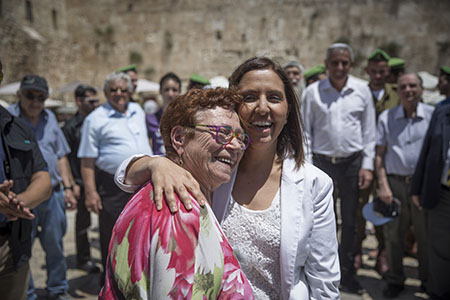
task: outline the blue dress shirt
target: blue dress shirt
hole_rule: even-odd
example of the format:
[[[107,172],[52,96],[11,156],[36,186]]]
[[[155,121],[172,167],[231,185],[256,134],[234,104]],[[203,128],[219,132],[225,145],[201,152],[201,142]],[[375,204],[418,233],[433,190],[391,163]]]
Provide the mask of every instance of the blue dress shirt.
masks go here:
[[[8,111],[13,115],[19,117],[27,122],[34,132],[36,138],[41,152],[48,166],[52,186],[58,185],[62,179],[57,164],[58,160],[70,153],[70,148],[60,127],[54,114],[49,109],[44,109],[41,113],[38,124],[36,127],[22,114],[19,102],[8,107]]]
[[[435,107],[425,104],[419,102],[417,106],[416,115],[413,119],[406,116],[402,104],[381,113],[379,117],[377,129],[377,137],[376,146],[387,146],[384,160],[387,175],[388,174],[410,176],[414,174],[415,169],[421,150],[424,138],[428,128],[434,108]]]
[[[153,154],[148,141],[145,119],[145,114],[141,107],[137,104],[132,102],[128,103],[127,109],[125,114],[121,113],[116,110],[108,102],[90,113],[84,120],[81,131],[81,139],[78,154],[78,158],[96,158],[96,166],[106,172],[113,175],[122,161],[134,154],[144,153],[149,155]]]

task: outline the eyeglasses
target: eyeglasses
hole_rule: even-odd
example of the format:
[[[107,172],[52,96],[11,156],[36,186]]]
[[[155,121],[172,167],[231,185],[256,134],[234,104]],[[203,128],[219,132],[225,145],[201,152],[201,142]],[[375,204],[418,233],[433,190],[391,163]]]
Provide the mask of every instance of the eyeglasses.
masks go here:
[[[119,89],[121,92],[122,93],[127,93],[128,91],[128,89],[114,88],[110,88],[110,92],[116,93]]]
[[[250,144],[250,140],[249,136],[245,133],[237,133],[229,126],[221,126],[209,125],[199,124],[195,124],[188,127],[194,128],[199,127],[204,127],[209,128],[215,130],[215,138],[216,142],[225,146],[226,145],[230,144],[234,137],[237,139],[241,147],[241,150],[246,150]]]
[[[45,95],[40,94],[36,95],[31,92],[25,92],[23,95],[26,99],[31,100],[37,99],[40,102],[44,102],[47,98],[47,96]]]

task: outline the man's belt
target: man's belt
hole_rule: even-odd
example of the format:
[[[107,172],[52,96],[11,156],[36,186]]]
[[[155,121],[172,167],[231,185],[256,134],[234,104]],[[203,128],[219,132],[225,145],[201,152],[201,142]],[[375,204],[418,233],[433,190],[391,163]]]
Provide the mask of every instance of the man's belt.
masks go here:
[[[351,161],[355,159],[361,155],[361,154],[360,150],[359,152],[356,152],[346,157],[329,156],[321,154],[315,153],[313,153],[313,156],[316,156],[318,160],[324,161],[328,162],[332,164],[339,164]]]
[[[412,176],[405,175],[389,174],[387,175],[389,176],[405,183],[408,184],[411,182],[412,178]]]

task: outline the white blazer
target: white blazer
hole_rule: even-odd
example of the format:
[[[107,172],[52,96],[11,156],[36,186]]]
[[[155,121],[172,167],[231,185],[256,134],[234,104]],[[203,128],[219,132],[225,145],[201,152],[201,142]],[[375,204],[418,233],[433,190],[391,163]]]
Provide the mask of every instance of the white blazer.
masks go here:
[[[331,178],[321,170],[309,163],[305,163],[299,170],[295,170],[295,162],[292,158],[283,161],[281,188],[281,237],[280,254],[281,288],[282,298],[286,300],[329,299],[340,299],[339,289],[340,271],[338,255],[338,248],[333,198],[333,186]],[[222,222],[230,198],[235,175],[231,181],[216,189],[213,196],[213,209],[219,221]]]
[[[281,239],[280,252],[281,290],[282,298],[286,300],[331,299],[340,299],[339,289],[340,271],[338,255],[338,248],[333,201],[333,186],[331,178],[318,168],[309,163],[305,163],[299,170],[295,170],[295,161],[287,158],[283,163],[281,189]],[[214,193],[212,206],[218,220],[222,222],[230,197],[235,177],[234,173],[232,180],[218,188]],[[139,187],[126,185],[123,179],[127,165],[134,158],[130,158],[122,163],[116,173],[115,180],[119,187],[126,191],[133,192]]]

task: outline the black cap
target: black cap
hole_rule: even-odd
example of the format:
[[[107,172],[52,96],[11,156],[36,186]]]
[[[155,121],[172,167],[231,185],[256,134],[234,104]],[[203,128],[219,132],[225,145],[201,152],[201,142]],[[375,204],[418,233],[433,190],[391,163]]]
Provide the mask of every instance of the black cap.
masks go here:
[[[24,90],[33,89],[41,91],[47,94],[49,93],[49,91],[48,86],[46,81],[43,77],[36,75],[25,75],[20,84],[20,90]]]

